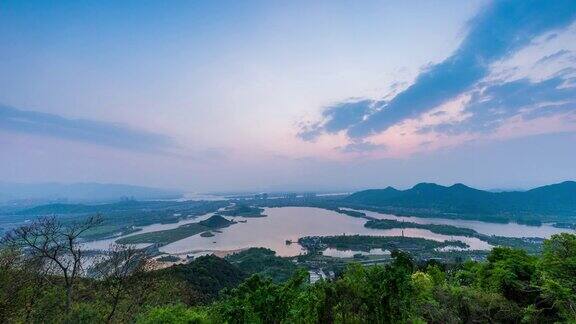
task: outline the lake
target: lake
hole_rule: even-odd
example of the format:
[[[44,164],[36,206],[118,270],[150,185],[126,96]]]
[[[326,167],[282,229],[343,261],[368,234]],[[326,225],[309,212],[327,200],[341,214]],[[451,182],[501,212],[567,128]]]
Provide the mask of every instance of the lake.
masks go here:
[[[192,236],[165,246],[161,247],[160,251],[172,254],[182,254],[194,251],[223,251],[254,247],[265,247],[276,251],[279,256],[294,256],[305,252],[299,244],[285,244],[286,240],[297,241],[300,237],[309,236],[350,235],[399,236],[403,235],[409,237],[421,237],[437,241],[454,240],[460,240],[470,245],[472,249],[489,249],[490,245],[476,238],[443,235],[434,233],[424,229],[391,229],[385,230],[368,228],[364,227],[365,219],[352,217],[328,210],[308,207],[284,207],[280,208],[265,208],[264,214],[268,217],[252,218],[245,218],[247,223],[239,223],[223,229],[213,237]]]
[[[171,254],[190,254],[197,255],[212,251],[227,251],[243,249],[251,247],[265,247],[276,251],[279,256],[294,256],[305,252],[298,243],[286,244],[286,240],[297,241],[301,236],[355,235],[353,234],[380,236],[401,236],[425,238],[437,241],[454,240],[460,240],[470,245],[470,249],[483,250],[491,248],[490,244],[475,238],[437,234],[424,229],[373,229],[364,227],[366,219],[352,217],[329,210],[307,207],[282,207],[280,208],[265,208],[264,214],[268,217],[251,218],[225,217],[231,220],[246,220],[246,223],[238,223],[226,228],[220,229],[221,233],[214,232],[215,236],[211,237],[192,236],[161,247],[160,251]],[[390,219],[425,224],[443,224],[469,228],[473,229],[483,234],[513,237],[538,237],[547,238],[553,234],[565,231],[548,225],[536,226],[529,226],[512,223],[506,224],[436,218],[401,217],[362,210],[370,217],[382,219]],[[185,219],[177,223],[167,224],[155,224],[143,227],[141,231],[127,235],[123,237],[144,233],[175,228],[179,226],[200,221],[209,217],[214,214],[207,214],[202,216]],[[104,249],[120,237],[86,243],[86,248],[99,249]],[[340,253],[333,251],[327,251],[335,256],[347,256],[351,253]]]

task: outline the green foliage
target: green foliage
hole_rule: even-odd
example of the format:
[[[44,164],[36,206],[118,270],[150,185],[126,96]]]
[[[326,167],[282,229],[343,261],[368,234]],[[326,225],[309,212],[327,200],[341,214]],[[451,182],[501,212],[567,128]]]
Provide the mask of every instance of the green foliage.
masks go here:
[[[47,286],[40,290],[34,295],[30,295],[26,303],[33,306],[24,312],[23,316],[32,322],[40,323],[41,322],[46,322],[50,323],[57,322],[63,319],[65,312],[65,302],[66,298],[64,288],[60,287]],[[32,287],[28,287],[28,289],[33,289]]]
[[[265,277],[270,277],[275,282],[283,282],[289,279],[293,275],[297,268],[296,264],[289,259],[277,256],[275,252],[269,249],[263,248],[252,248],[227,256],[225,259],[235,265],[249,275],[255,274],[259,274]]]
[[[288,318],[291,305],[298,295],[307,278],[307,271],[298,271],[289,281],[282,285],[274,284],[271,279],[262,277],[258,275],[253,275],[236,288],[224,293],[225,299],[215,304],[213,314],[217,318],[217,322],[240,323],[279,323]]]
[[[225,288],[231,288],[237,286],[247,276],[240,269],[221,258],[211,255],[197,257],[192,263],[173,266],[156,272],[157,275],[168,280],[175,278],[188,284],[190,288],[198,294],[196,297],[201,301],[207,301],[212,299],[217,296],[220,291]]]
[[[413,313],[413,305],[411,299],[415,291],[411,279],[412,264],[406,255],[398,254],[394,262],[387,266],[362,267],[358,264],[351,264],[344,273],[343,277],[332,283],[321,281],[313,286],[306,283],[307,273],[300,271],[285,284],[279,285],[257,275],[251,277],[237,288],[230,291],[224,299],[215,304],[213,313],[218,315],[218,321],[234,323],[281,323],[302,322],[309,323],[324,322],[357,323],[371,322],[376,323],[387,323],[408,322]]]
[[[479,279],[481,286],[489,290],[500,293],[508,299],[517,302],[522,305],[530,304],[534,301],[536,291],[532,284],[535,279],[536,271],[536,257],[527,255],[525,251],[503,247],[498,247],[493,249],[488,258],[488,262],[484,264],[479,273]]]
[[[544,296],[561,311],[564,316],[576,319],[576,236],[565,233],[553,235],[549,240],[545,241],[543,255],[540,265],[542,273],[542,287]]]
[[[485,262],[469,261],[457,264],[444,264],[433,262],[416,264],[409,253],[393,251],[390,263],[369,266],[353,263],[348,264],[342,274],[332,280],[322,280],[310,285],[307,270],[295,269],[288,280],[273,280],[269,277],[258,274],[283,267],[288,260],[275,256],[272,251],[265,249],[252,249],[230,257],[226,260],[213,256],[200,257],[189,264],[174,266],[166,269],[139,273],[129,278],[117,303],[113,303],[110,293],[114,281],[85,278],[78,280],[73,307],[66,312],[65,292],[62,279],[39,272],[33,263],[23,263],[18,250],[0,250],[0,323],[101,323],[106,322],[137,323],[493,323],[576,322],[575,306],[576,286],[576,235],[559,234],[545,242],[542,256],[532,256],[521,250],[509,248],[493,248]],[[245,273],[257,273],[247,278]]]
[[[445,284],[446,280],[446,276],[445,272],[437,265],[435,264],[431,264],[426,267],[426,273],[432,280],[434,284],[439,286]]]
[[[105,322],[107,313],[108,310],[104,307],[97,307],[101,306],[96,303],[90,303],[85,302],[81,303],[76,303],[69,314],[64,317],[63,322],[70,323],[82,323],[84,324],[95,323],[93,324]]]
[[[186,308],[186,306],[181,304],[171,305],[153,308],[137,317],[136,323],[141,324],[199,324],[210,323],[207,311],[202,308]]]
[[[417,314],[428,323],[515,323],[520,322],[522,311],[516,304],[505,299],[502,295],[468,287],[447,285],[449,286],[435,286],[433,292],[433,298],[420,304],[418,308]]]
[[[417,271],[413,261],[407,253],[394,251],[392,264],[365,267],[358,264],[349,264],[341,277],[331,282],[322,280],[312,285],[296,280],[297,284],[289,283],[279,285],[255,275],[214,304],[212,309],[216,322],[285,323],[391,323],[414,322],[444,323],[481,322],[548,322],[573,320],[574,316],[569,312],[573,298],[573,276],[563,274],[575,270],[559,258],[573,256],[573,235],[553,237],[547,246],[548,262],[560,266],[546,271],[539,267],[539,259],[523,251],[509,248],[494,248],[486,262],[467,262],[446,271],[441,264],[431,263]],[[562,294],[558,296],[546,295],[546,289],[537,285],[544,275],[548,281],[554,278],[567,286],[571,295]],[[562,307],[545,302],[545,298],[555,298],[555,302],[563,302]]]

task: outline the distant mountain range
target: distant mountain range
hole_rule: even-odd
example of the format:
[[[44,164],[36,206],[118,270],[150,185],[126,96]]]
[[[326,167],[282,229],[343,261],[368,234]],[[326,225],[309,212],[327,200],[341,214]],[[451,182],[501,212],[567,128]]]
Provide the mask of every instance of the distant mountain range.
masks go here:
[[[462,184],[457,184],[450,186],[443,186],[432,183],[420,183],[408,190],[400,190],[390,187],[383,189],[364,190],[353,194],[343,200],[351,204],[377,207],[390,210],[411,211],[417,210],[435,213],[466,215],[497,215],[506,216],[505,218],[530,220],[532,215],[535,219],[543,215],[549,216],[576,217],[576,181],[567,181],[561,183],[544,186],[525,191],[493,192],[475,189]]]
[[[178,198],[182,196],[181,192],[174,190],[170,190],[138,186],[119,184],[83,183],[64,184],[58,183],[24,184],[0,182],[0,203],[18,202],[23,203],[27,201],[40,203],[60,201],[61,202],[104,202],[115,201],[126,198],[142,200],[153,199],[167,199]]]

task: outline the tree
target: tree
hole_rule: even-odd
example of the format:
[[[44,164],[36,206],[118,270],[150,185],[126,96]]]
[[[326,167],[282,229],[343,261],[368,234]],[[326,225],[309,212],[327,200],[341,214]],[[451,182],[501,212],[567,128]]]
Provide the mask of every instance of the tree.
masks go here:
[[[554,306],[558,307],[560,311],[566,319],[576,320],[576,235],[564,233],[554,235],[548,240],[544,241],[543,254],[540,265],[541,277],[542,285],[544,296],[552,302]]]
[[[34,221],[31,224],[22,226],[6,234],[3,240],[5,244],[20,247],[25,255],[29,260],[38,262],[41,268],[48,276],[53,275],[61,275],[64,283],[66,296],[65,307],[67,313],[72,308],[74,288],[77,280],[81,273],[85,259],[85,254],[80,239],[81,235],[87,231],[97,226],[102,222],[102,218],[98,215],[91,216],[82,221],[63,224],[54,216],[41,218]]]
[[[4,242],[0,247],[0,322],[8,322],[20,313],[23,315],[23,322],[29,322],[33,321],[36,304],[45,296],[44,290],[52,281],[45,267],[36,259],[25,257],[21,248],[9,242]]]
[[[99,279],[103,280],[103,285],[106,290],[105,298],[109,300],[111,309],[106,318],[107,323],[111,323],[121,300],[128,291],[131,283],[135,281],[134,278],[139,278],[148,268],[149,263],[144,252],[132,246],[112,244],[109,249],[94,265],[93,270]]]
[[[526,306],[534,303],[537,298],[539,293],[538,289],[534,285],[534,279],[536,278],[537,262],[537,258],[529,255],[523,250],[506,247],[494,247],[487,258],[487,263],[483,264],[478,274],[481,285],[491,291],[501,293],[504,297],[521,305]]]

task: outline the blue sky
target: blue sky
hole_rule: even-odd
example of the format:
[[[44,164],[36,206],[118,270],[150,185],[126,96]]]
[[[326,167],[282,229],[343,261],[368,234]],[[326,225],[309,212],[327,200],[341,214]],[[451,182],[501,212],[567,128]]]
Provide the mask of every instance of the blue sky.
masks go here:
[[[179,188],[196,191],[218,190],[347,189],[393,186],[406,187],[425,180],[448,184],[459,182],[485,188],[519,188],[576,178],[576,55],[576,3],[572,1],[485,1],[240,1],[3,1],[0,7],[0,180],[19,182],[116,182]]]

